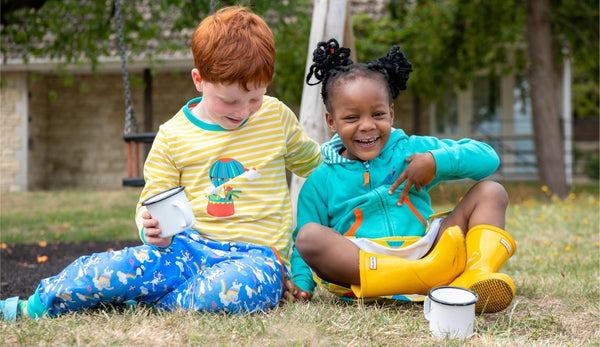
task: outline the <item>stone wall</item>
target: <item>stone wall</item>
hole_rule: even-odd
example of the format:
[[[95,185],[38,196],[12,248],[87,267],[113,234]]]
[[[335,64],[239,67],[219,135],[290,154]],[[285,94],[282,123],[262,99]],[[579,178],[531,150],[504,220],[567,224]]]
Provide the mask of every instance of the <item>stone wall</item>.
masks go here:
[[[27,146],[27,76],[22,73],[3,73],[1,77],[2,88],[0,88],[0,192],[27,190],[27,180],[26,176],[27,168],[26,152]]]
[[[77,75],[68,83],[61,77],[49,74],[37,76],[29,85],[30,98],[29,181],[31,190],[42,189],[77,188],[108,189],[121,187],[122,178],[127,175],[127,149],[123,137],[125,117],[125,103],[123,82],[120,74],[108,74],[95,77],[90,75]],[[187,100],[198,95],[192,83],[188,73],[163,73],[154,75],[153,86],[153,122],[152,131],[156,131],[159,125],[170,118]],[[132,83],[131,88],[135,113],[142,131],[144,127],[143,85],[139,83]],[[131,79],[141,81],[142,75],[130,74]]]

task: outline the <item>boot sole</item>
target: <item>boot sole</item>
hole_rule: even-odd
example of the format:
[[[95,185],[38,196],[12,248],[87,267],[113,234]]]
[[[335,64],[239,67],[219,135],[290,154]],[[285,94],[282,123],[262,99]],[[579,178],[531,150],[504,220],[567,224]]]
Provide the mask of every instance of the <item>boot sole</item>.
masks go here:
[[[476,303],[475,310],[477,314],[484,312],[487,313],[492,313],[504,310],[512,301],[514,295],[510,286],[507,282],[497,279],[487,279],[474,283],[469,289],[478,294],[479,298],[478,302]]]

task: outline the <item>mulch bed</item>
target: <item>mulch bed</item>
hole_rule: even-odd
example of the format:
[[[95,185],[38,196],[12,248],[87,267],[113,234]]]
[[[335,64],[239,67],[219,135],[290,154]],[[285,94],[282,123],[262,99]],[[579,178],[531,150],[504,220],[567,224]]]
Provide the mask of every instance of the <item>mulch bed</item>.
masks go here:
[[[56,275],[69,264],[81,256],[113,249],[117,250],[126,247],[132,247],[142,244],[138,240],[126,241],[118,241],[97,241],[39,244],[9,244],[0,248],[0,299],[16,296],[26,299],[33,293],[42,279]]]

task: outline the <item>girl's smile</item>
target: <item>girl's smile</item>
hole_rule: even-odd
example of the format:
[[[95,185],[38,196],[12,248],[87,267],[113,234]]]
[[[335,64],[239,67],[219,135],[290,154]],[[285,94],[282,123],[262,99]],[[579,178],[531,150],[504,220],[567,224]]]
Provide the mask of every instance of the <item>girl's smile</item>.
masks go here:
[[[372,138],[358,139],[354,141],[358,142],[358,145],[365,147],[369,147],[374,145],[376,141],[377,141],[382,137],[370,137]]]

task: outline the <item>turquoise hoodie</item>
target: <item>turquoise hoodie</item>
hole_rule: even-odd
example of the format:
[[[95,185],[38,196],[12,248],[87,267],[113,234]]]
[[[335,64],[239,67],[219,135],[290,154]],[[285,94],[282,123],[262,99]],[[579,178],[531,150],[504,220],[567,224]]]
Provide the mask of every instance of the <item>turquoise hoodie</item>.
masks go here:
[[[324,161],[308,178],[302,187],[298,200],[297,225],[293,236],[295,240],[299,229],[306,223],[313,222],[332,228],[342,234],[352,230],[355,237],[372,239],[396,236],[421,236],[425,234],[428,219],[433,212],[428,191],[440,181],[469,178],[475,180],[481,180],[494,172],[499,164],[499,159],[495,151],[487,144],[470,139],[455,140],[442,140],[429,136],[407,136],[401,129],[392,129],[390,139],[377,157],[371,161],[363,162],[344,158],[339,153],[343,145],[337,134],[321,148]],[[392,195],[388,194],[390,186],[407,166],[406,158],[413,154],[431,152],[436,162],[436,176],[433,181],[418,192],[412,187],[409,192],[409,201],[399,207],[397,203],[404,184],[399,187]],[[294,283],[304,290],[312,291],[315,286],[311,271],[294,247],[291,262]]]

